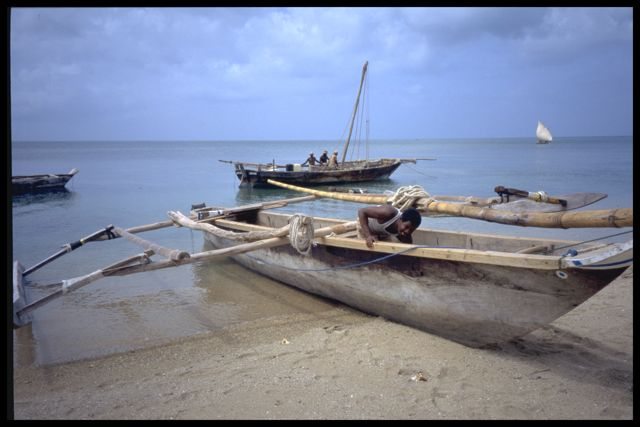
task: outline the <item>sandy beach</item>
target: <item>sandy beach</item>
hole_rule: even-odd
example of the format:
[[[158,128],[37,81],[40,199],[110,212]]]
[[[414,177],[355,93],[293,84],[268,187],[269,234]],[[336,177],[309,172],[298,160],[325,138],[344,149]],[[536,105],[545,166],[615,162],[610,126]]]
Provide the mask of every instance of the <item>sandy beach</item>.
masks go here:
[[[539,419],[633,419],[633,266],[617,280],[578,308],[546,327],[514,341],[487,349],[474,349],[331,302],[323,312],[288,314],[242,323],[214,333],[161,346],[96,359],[49,366],[14,366],[14,419]]]

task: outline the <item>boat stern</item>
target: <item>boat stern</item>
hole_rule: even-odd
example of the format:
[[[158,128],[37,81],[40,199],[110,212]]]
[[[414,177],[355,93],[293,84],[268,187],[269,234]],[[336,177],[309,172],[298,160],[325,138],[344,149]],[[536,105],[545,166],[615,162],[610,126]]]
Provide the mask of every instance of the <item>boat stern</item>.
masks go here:
[[[622,243],[616,243],[592,250],[582,251],[575,251],[570,253],[562,259],[563,268],[572,268],[586,270],[609,270],[627,268],[633,264],[633,240]]]

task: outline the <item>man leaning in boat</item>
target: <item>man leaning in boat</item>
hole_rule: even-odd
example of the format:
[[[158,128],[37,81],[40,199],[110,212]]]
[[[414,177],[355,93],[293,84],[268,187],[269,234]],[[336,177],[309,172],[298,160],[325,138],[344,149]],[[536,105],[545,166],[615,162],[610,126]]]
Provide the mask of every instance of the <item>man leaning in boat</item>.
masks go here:
[[[358,209],[359,234],[361,238],[365,239],[368,247],[372,249],[374,240],[384,240],[395,237],[399,241],[403,243],[412,243],[412,234],[419,226],[421,222],[421,214],[414,208],[410,208],[403,212],[396,208],[390,205],[380,205]]]

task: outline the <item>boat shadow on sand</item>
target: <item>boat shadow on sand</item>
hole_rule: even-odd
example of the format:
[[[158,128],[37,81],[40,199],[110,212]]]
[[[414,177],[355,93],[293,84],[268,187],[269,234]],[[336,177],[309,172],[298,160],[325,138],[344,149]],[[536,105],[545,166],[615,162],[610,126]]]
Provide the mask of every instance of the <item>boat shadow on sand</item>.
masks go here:
[[[540,380],[545,379],[545,372],[551,372],[555,375],[559,375],[571,380],[607,386],[622,391],[633,392],[633,367],[632,356],[608,346],[600,342],[575,334],[565,329],[553,326],[546,326],[524,337],[513,340],[509,342],[491,346],[485,349],[521,361],[530,361],[534,366],[531,373],[526,376],[531,380]]]
[[[597,339],[585,336],[577,332],[556,324],[550,324],[519,338],[504,343],[483,347],[488,351],[495,352],[510,358],[530,362],[533,368],[531,373],[527,375],[528,379],[535,380],[545,379],[545,373],[551,372],[555,375],[562,376],[570,380],[602,385],[625,392],[633,393],[633,352],[631,346],[627,350],[617,345],[608,345]],[[631,280],[633,274],[630,268],[621,276]],[[627,333],[632,334],[632,330]]]

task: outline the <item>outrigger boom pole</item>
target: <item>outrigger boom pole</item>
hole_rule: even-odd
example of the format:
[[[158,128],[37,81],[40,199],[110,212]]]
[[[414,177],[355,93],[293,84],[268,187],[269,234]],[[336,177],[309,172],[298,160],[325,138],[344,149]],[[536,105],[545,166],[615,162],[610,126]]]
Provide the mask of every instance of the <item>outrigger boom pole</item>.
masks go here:
[[[26,276],[36,270],[58,258],[61,256],[74,250],[86,243],[90,241],[94,240],[106,234],[110,238],[114,237],[111,232],[114,226],[110,225],[108,226],[74,242],[63,245],[61,250],[50,256],[42,261],[31,267],[27,269],[23,272],[23,276]]]

